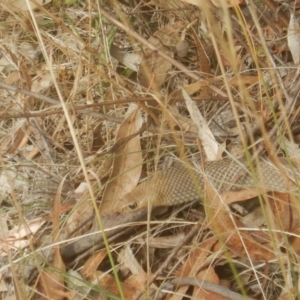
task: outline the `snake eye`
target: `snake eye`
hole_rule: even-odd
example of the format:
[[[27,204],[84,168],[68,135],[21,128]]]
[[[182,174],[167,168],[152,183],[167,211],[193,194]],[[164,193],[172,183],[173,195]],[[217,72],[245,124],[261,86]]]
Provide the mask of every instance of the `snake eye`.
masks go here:
[[[127,206],[132,210],[136,209],[137,207],[137,203],[135,202],[132,203]]]

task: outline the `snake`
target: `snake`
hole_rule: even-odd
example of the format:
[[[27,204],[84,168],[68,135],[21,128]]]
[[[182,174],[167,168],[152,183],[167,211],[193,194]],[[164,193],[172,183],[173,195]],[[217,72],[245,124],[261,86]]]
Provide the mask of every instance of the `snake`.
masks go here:
[[[253,163],[244,158],[242,159],[234,159],[230,157],[221,160],[205,162],[204,167],[194,167],[189,164],[175,161],[172,166],[163,170],[156,172],[138,185],[130,192],[124,195],[121,200],[120,208],[122,212],[131,212],[146,208],[151,208],[161,206],[172,206],[201,199],[205,196],[205,186],[207,181],[219,194],[225,191],[237,191],[257,189],[260,193],[273,191],[276,192],[292,192],[296,190],[299,170],[298,166],[290,159],[284,158],[277,159],[281,167],[280,167],[265,159],[260,159]]]

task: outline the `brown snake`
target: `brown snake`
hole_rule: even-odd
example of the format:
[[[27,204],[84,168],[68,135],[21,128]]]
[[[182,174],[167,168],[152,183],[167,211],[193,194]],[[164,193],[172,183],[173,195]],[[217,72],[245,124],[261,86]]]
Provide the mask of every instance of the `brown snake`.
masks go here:
[[[173,166],[165,170],[156,173],[140,184],[129,193],[122,198],[121,209],[124,212],[135,211],[143,208],[161,206],[170,206],[193,201],[199,199],[203,196],[205,187],[204,178],[213,186],[218,193],[226,191],[238,191],[250,189],[256,189],[261,192],[273,191],[280,192],[294,191],[296,187],[292,180],[287,179],[290,177],[299,179],[299,175],[293,176],[292,171],[297,172],[299,170],[292,161],[285,159],[279,159],[282,168],[280,170],[273,164],[265,160],[259,160],[257,164],[253,166],[252,173],[246,159],[234,160],[230,158],[225,159],[217,161],[206,162],[204,170],[197,170],[182,163],[175,162]]]

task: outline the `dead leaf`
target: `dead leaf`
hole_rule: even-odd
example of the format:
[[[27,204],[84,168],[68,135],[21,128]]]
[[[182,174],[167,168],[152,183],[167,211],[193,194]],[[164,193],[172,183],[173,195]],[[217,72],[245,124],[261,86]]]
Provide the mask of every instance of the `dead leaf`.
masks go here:
[[[186,277],[195,277],[203,265],[205,261],[209,255],[212,247],[217,241],[217,237],[213,237],[204,241],[197,246],[197,248],[192,251],[189,255],[183,266],[177,271],[176,276],[177,278]],[[178,300],[183,298],[179,295],[185,295],[185,294],[189,287],[188,286],[184,286],[179,288],[175,294],[169,299],[172,300]]]
[[[295,15],[294,12],[291,11],[290,15],[290,19],[287,36],[288,46],[293,58],[294,63],[297,64],[300,62],[300,27]]]
[[[7,284],[4,279],[4,275],[1,271],[0,276],[0,293],[7,292],[9,290]],[[17,299],[16,297],[15,299]]]
[[[115,58],[116,60],[124,65],[134,71],[138,71],[138,68],[141,62],[141,55],[140,53],[136,53],[128,52],[112,44],[110,48],[110,52],[111,56]]]
[[[54,258],[52,264],[51,262],[51,267],[43,269],[40,275],[39,288],[44,296],[43,295],[42,299],[47,299],[60,300],[65,298],[66,294],[64,282],[64,273],[66,270],[64,263],[61,257],[59,244],[60,238],[59,232],[60,230],[59,222],[60,218],[60,209],[61,197],[64,181],[63,179],[57,191],[54,202],[53,223],[52,222],[53,229],[52,234]]]
[[[98,283],[101,288],[108,292],[112,293],[112,294],[120,296],[118,287],[116,281],[116,279],[112,276],[106,273],[104,277],[104,273],[97,271],[97,275],[99,279]],[[134,296],[137,291],[136,287],[132,286],[127,283],[120,283],[125,299],[133,299]]]
[[[28,235],[31,235],[37,232],[37,231],[45,222],[46,221],[41,218],[37,218],[29,221],[25,220],[26,224],[12,228],[7,234],[6,236],[1,236],[0,243],[0,256],[7,256],[9,251],[14,251],[18,249],[22,249],[28,246],[30,242],[27,238]]]
[[[113,163],[113,157],[111,156],[109,156],[102,162],[97,171],[97,175],[99,179],[103,179],[103,178],[108,176],[110,171],[110,169]]]
[[[12,7],[16,9],[25,11],[29,10],[29,8],[27,2],[28,1],[20,0],[6,0],[6,4],[8,4],[12,6]],[[37,5],[33,2],[36,2],[40,4],[41,5],[45,5],[51,2],[53,0],[33,0],[35,1],[28,0],[29,5],[31,9],[33,9],[37,8]]]
[[[23,148],[27,143],[28,142],[31,131],[31,127],[25,124],[23,124],[27,122],[23,121],[20,121],[13,127],[11,131],[11,135],[7,136],[3,141],[2,146],[5,149],[7,147],[6,153],[10,155],[14,155],[17,151]]]
[[[223,193],[218,194],[214,188],[205,179],[205,189],[206,193],[205,202],[205,209],[208,219],[210,228],[223,244],[234,254],[239,257],[248,258],[254,261],[266,261],[276,258],[275,254],[268,248],[256,242],[248,231],[239,231],[238,227],[242,227],[242,224],[233,216],[232,216],[228,207],[223,198]]]
[[[216,159],[218,151],[218,144],[215,139],[205,120],[196,105],[185,91],[186,90],[182,89],[182,93],[191,117],[193,121],[196,125],[198,129],[198,135],[203,147],[208,160],[211,161]]]
[[[296,205],[298,201],[292,195],[285,193],[274,192],[268,196],[270,197],[265,197],[267,204],[266,210],[272,215],[269,217],[273,219],[274,228],[277,228],[283,231],[294,231],[294,229],[298,227],[299,223],[299,211]]]
[[[121,268],[122,272],[126,274],[128,270],[130,271],[132,275],[125,280],[124,284],[129,285],[135,288],[136,291],[141,289],[145,287],[145,283],[146,284],[150,274],[148,274],[144,271],[142,267],[135,257],[129,244],[128,244],[123,251],[120,252],[118,257],[118,261],[121,265]],[[154,286],[153,284],[150,286]]]
[[[261,206],[257,208],[252,212],[239,219],[245,227],[249,228],[249,232],[256,241],[261,244],[271,243],[272,240],[276,240],[277,245],[283,244],[285,240],[285,236],[283,232],[290,231],[288,232],[294,231],[295,227],[297,227],[299,223],[299,219],[297,211],[292,204],[292,199],[289,194],[279,193],[270,193],[264,196],[264,200],[265,206],[263,209]],[[261,231],[260,228],[270,228],[278,231],[266,231],[268,230]]]
[[[194,299],[209,300],[230,300],[231,298],[226,297],[219,294],[211,291],[205,290],[204,289],[199,287],[195,287],[194,289],[192,298]],[[214,270],[215,269],[211,267],[211,268],[206,269],[197,274],[196,278],[212,283],[219,285],[220,281],[217,275]]]
[[[184,90],[188,93],[187,94],[191,96],[192,95],[200,90],[203,90],[201,89],[206,88],[214,82],[216,80],[203,79],[203,80],[192,83],[188,85],[184,86]],[[179,95],[180,90],[175,92],[174,95],[175,97],[177,92],[179,97]]]
[[[230,85],[234,86],[235,87],[241,87],[241,83],[243,85],[248,85],[252,86],[260,82],[258,76],[233,76],[229,81]]]
[[[118,262],[122,264],[122,265],[130,270],[132,274],[142,274],[144,273],[143,269],[134,256],[129,244],[127,244],[125,248],[120,252],[118,258]]]
[[[106,249],[102,249],[102,250],[92,255],[85,263],[83,268],[80,272],[81,275],[86,279],[90,281],[94,281],[97,278],[96,273],[98,268],[103,261],[107,255],[107,251]]]
[[[130,192],[137,184],[139,180],[142,168],[142,155],[139,136],[134,136],[120,151],[115,153],[113,168],[110,178],[110,181],[104,193],[101,208],[101,213],[110,213],[116,210],[119,203],[118,201],[126,194]],[[120,126],[116,137],[116,141],[127,136],[137,133],[141,127],[143,122],[140,108],[134,108]]]
[[[52,85],[53,81],[52,75],[48,72],[44,71],[45,72],[39,72],[39,74],[33,78],[33,80],[31,90],[34,92],[38,93],[44,90],[49,88]]]
[[[125,284],[132,287],[136,292],[141,289],[144,289],[148,279],[149,279],[149,275],[148,275],[144,272],[140,274],[134,274],[130,276],[125,280],[124,284]]]
[[[148,48],[144,50],[144,55],[142,59],[139,71],[140,81],[143,86],[154,91],[160,91],[162,85],[166,79],[170,70],[172,66],[170,62],[159,56],[152,50]],[[183,27],[184,23],[181,21],[179,21],[168,25],[161,28],[157,31],[149,38],[149,42],[156,46],[156,47],[172,57],[175,51],[175,47],[179,40],[179,30]],[[170,49],[174,48],[174,51],[170,50]]]
[[[291,243],[290,244],[293,249],[298,255],[299,257],[300,253],[300,228],[298,227],[296,231],[295,229],[295,235],[297,236],[292,236],[290,240],[291,240]],[[298,260],[299,262],[299,259]]]
[[[294,300],[297,296],[297,292],[295,287],[293,287],[288,290],[286,288],[282,290],[285,291],[276,299],[279,300]]]
[[[78,186],[74,192],[74,197],[76,202],[77,202],[73,209],[73,211],[69,214],[65,225],[61,232],[61,241],[74,236],[74,232],[76,232],[76,236],[78,236],[87,230],[90,225],[92,221],[88,223],[86,221],[90,219],[93,215],[94,211],[93,206],[89,198],[89,193],[87,188],[87,184],[84,182]]]

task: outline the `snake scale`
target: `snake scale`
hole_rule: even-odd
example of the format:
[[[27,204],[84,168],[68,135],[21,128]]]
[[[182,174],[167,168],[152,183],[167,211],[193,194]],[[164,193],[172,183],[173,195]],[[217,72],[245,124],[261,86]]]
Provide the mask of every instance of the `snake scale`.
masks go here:
[[[296,184],[287,178],[299,179],[298,173],[299,169],[292,161],[280,158],[280,165],[283,167],[279,169],[269,161],[261,159],[256,164],[252,164],[252,172],[250,172],[251,168],[246,159],[238,159],[226,158],[218,161],[205,162],[204,170],[194,168],[184,163],[176,162],[170,167],[165,170],[159,171],[140,184],[122,198],[121,207],[121,211],[126,212],[133,211],[149,207],[164,206],[171,206],[194,201],[203,197],[205,186],[205,182],[204,178],[214,187],[217,192],[221,193],[225,191],[240,191],[246,189],[256,189],[262,191],[269,191],[284,192],[291,191],[291,187],[296,190]]]

